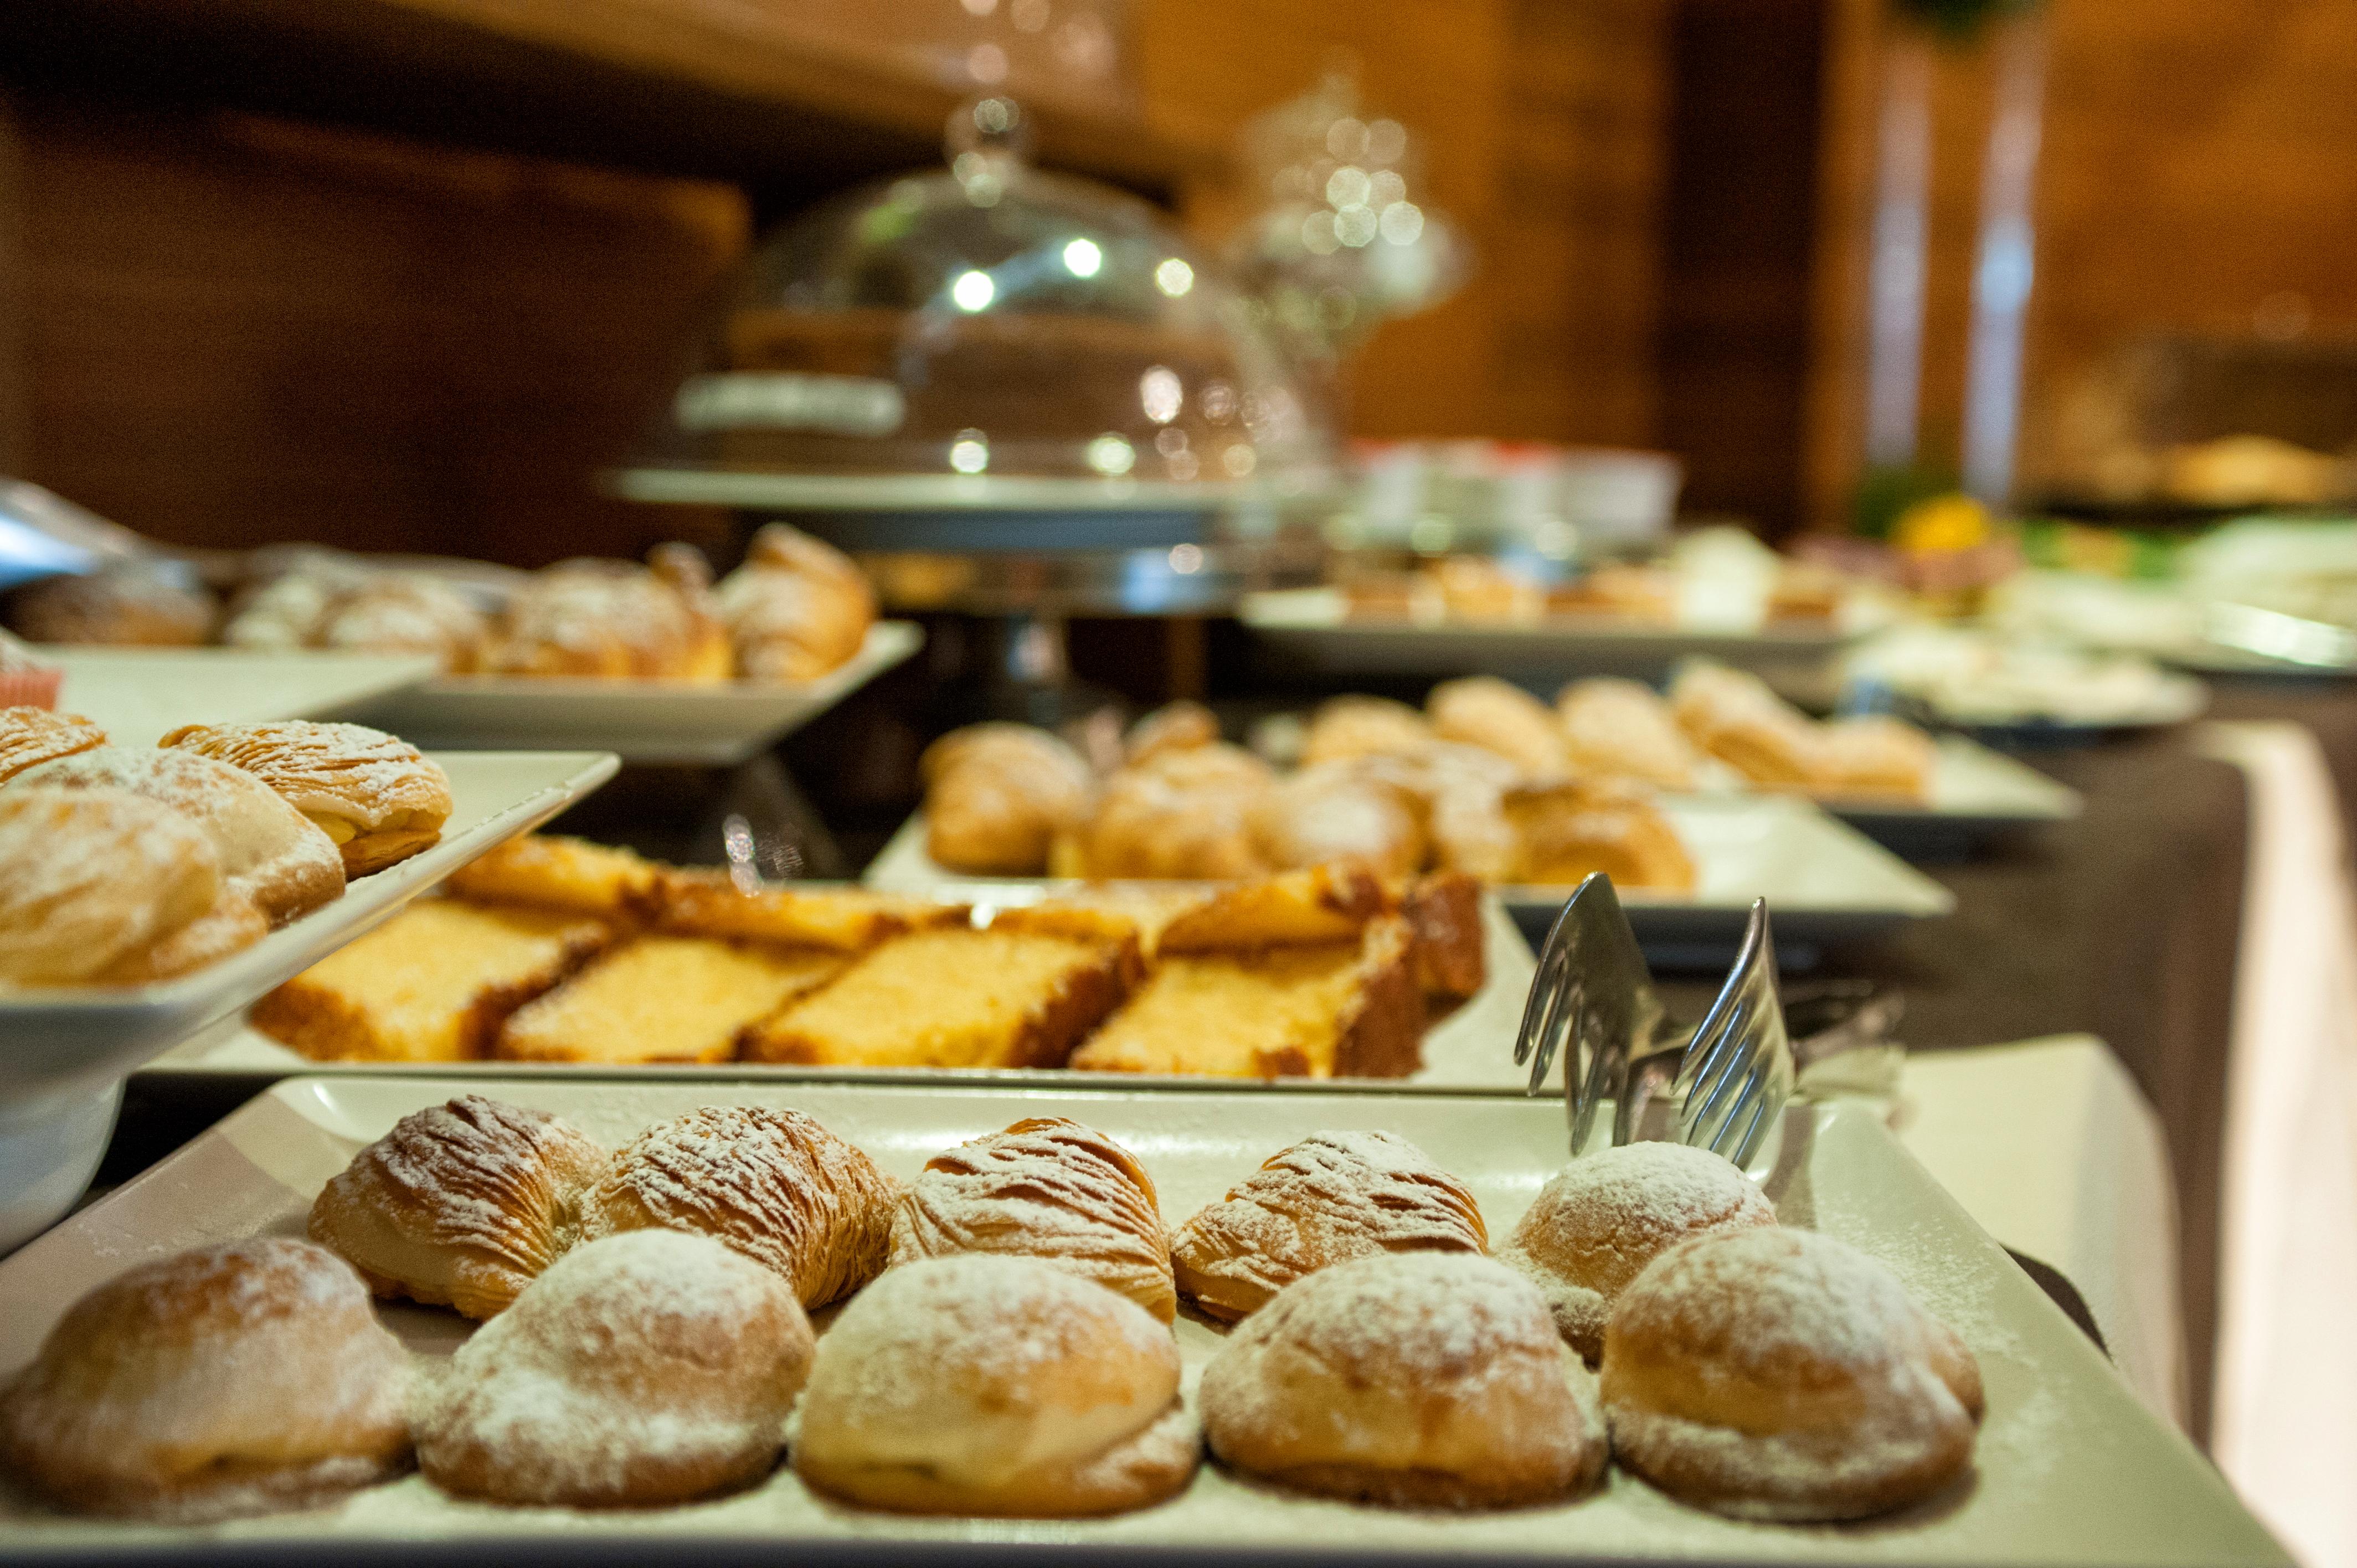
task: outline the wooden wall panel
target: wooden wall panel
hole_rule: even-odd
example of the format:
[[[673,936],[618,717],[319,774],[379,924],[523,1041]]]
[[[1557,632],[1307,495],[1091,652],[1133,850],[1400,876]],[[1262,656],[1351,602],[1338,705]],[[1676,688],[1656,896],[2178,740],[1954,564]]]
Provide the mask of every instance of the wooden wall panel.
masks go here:
[[[1383,328],[1357,363],[1352,413],[1358,434],[1389,436],[1478,435],[1643,444],[1652,438],[1657,409],[1651,349],[1655,316],[1665,0],[1610,0],[1572,7],[1533,0],[1462,0],[1446,6],[1405,0],[1137,0],[1132,29],[1145,112],[1191,124],[1233,124],[1308,89],[1339,53],[1357,59],[1369,108],[1401,120],[1427,150],[1430,199],[1468,228],[1479,251],[1477,272],[1463,292],[1437,309]],[[1230,188],[1196,193],[1189,221],[1206,233],[1224,233],[1247,208],[1250,193]]]
[[[528,564],[584,551],[635,552],[673,521],[592,495],[588,475],[623,454],[672,375],[682,338],[706,292],[745,250],[743,199],[729,188],[608,173],[231,115],[151,115],[32,98],[22,104],[27,475],[128,525],[177,542],[223,546],[305,538],[357,547],[476,553]]]

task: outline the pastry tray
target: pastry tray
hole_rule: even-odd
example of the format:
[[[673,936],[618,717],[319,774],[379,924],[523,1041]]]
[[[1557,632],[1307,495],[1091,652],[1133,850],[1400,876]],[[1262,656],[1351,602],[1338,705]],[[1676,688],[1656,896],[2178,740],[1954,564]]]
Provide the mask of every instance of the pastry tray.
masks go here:
[[[0,1058],[0,1096],[129,1067],[131,1058],[160,1049],[240,1011],[267,991],[350,942],[496,844],[540,825],[609,779],[618,766],[612,755],[593,753],[474,753],[436,755],[449,779],[455,806],[440,843],[387,870],[354,881],[338,899],[283,928],[240,953],[168,983],[138,988],[29,991],[0,995],[0,1036],[10,1047]]]
[[[1697,865],[1697,886],[1687,894],[1623,889],[1619,897],[1641,943],[1655,951],[1731,949],[1740,938],[1753,899],[1768,898],[1781,950],[1788,959],[1813,943],[1859,937],[1953,911],[1953,897],[1946,888],[1806,800],[1787,796],[1731,794],[1665,796],[1659,802]],[[870,886],[918,893],[952,883],[961,887],[1057,886],[1039,879],[966,880],[934,865],[926,854],[924,817],[920,811],[906,822],[865,874]],[[1573,889],[1553,886],[1498,888],[1499,899],[1535,941]]]
[[[428,1075],[457,1073],[495,1078],[547,1077],[562,1079],[589,1076],[657,1079],[665,1080],[845,1079],[1039,1085],[1071,1082],[1078,1075],[1063,1069],[965,1069],[814,1068],[755,1062],[630,1066],[494,1061],[420,1064],[409,1070],[383,1062],[317,1063],[249,1027],[187,1041],[152,1064],[142,1078],[156,1087],[173,1078],[274,1079],[298,1075],[382,1075],[407,1070]],[[1497,901],[1487,898],[1484,912],[1486,977],[1481,990],[1432,1026],[1425,1036],[1421,1069],[1406,1079],[1319,1080],[1294,1079],[1263,1087],[1337,1087],[1394,1091],[1405,1083],[1420,1088],[1517,1088],[1528,1074],[1512,1064],[1512,1046],[1535,964],[1530,946]],[[1034,901],[1046,892],[1045,885],[952,883],[928,890],[937,896],[985,908]],[[1200,1087],[1203,1078],[1155,1078],[1154,1082]],[[192,1100],[209,1092],[204,1085],[188,1083]],[[1125,1082],[1145,1081],[1125,1074]]]
[[[1132,1561],[1345,1564],[1442,1560],[2040,1565],[2249,1568],[2289,1561],[2188,1442],[2146,1412],[2101,1354],[1902,1150],[1863,1101],[1792,1110],[1781,1165],[1766,1184],[1786,1221],[1817,1228],[1874,1253],[1961,1333],[1979,1359],[1989,1402],[1973,1476],[1912,1511],[1860,1526],[1803,1528],[1731,1521],[1683,1507],[1618,1469],[1601,1493],[1570,1504],[1480,1514],[1394,1511],[1290,1496],[1207,1468],[1170,1504],[1103,1520],[1045,1522],[915,1518],[845,1508],[813,1498],[785,1468],[752,1490],[691,1507],[591,1514],[457,1502],[414,1475],[323,1510],[196,1530],[60,1518],[14,1496],[0,1501],[0,1561],[244,1561],[273,1546],[286,1561],[398,1556],[404,1564],[650,1561],[943,1563]],[[608,1144],[705,1102],[788,1105],[812,1114],[905,1179],[932,1153],[1025,1116],[1070,1115],[1104,1130],[1139,1155],[1173,1222],[1212,1200],[1278,1148],[1318,1128],[1383,1129],[1414,1140],[1475,1191],[1493,1237],[1503,1237],[1565,1154],[1561,1104],[1502,1096],[1256,1095],[1127,1088],[996,1090],[912,1085],[567,1083],[542,1078],[495,1091],[571,1118]],[[282,1082],[144,1176],[0,1264],[0,1375],[27,1361],[55,1318],[86,1290],[135,1263],[187,1247],[260,1232],[296,1235],[321,1184],[399,1117],[481,1081],[348,1079]],[[389,1305],[384,1321],[421,1355],[447,1355],[467,1326],[446,1312]],[[1183,1317],[1178,1327],[1189,1399],[1217,1331]]]
[[[910,658],[924,643],[922,628],[909,621],[881,621],[870,627],[861,650],[845,664],[813,682],[792,684],[742,681],[700,684],[673,682],[478,675],[434,677],[369,709],[368,721],[425,746],[608,749],[633,764],[730,766],[745,761],[834,706],[865,683]]]
[[[2074,820],[2084,805],[2079,792],[2018,759],[1965,736],[1951,734],[1937,736],[1930,800],[1921,803],[1869,799],[1816,798],[1816,803],[1828,813],[1857,827],[1903,855],[1945,855],[1997,835],[2043,824]],[[1729,768],[1730,792],[1741,792],[1742,785]]]

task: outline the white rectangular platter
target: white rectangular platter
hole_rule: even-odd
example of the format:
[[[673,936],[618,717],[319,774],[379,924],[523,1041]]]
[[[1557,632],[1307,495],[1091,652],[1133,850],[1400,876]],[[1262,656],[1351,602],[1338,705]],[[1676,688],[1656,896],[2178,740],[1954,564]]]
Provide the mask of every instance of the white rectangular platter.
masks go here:
[[[40,656],[66,671],[57,708],[86,716],[102,725],[118,744],[150,746],[169,730],[187,724],[237,724],[285,719],[337,719],[350,717],[379,700],[425,680],[436,668],[432,658],[305,651],[265,652],[201,648],[182,649],[44,647]]]
[[[1803,1528],[1731,1521],[1684,1508],[1618,1469],[1601,1492],[1568,1504],[1483,1515],[1395,1511],[1290,1497],[1207,1468],[1170,1504],[1107,1520],[1048,1522],[913,1518],[853,1509],[816,1499],[785,1468],[747,1493],[688,1508],[591,1514],[456,1502],[414,1475],[324,1509],[198,1530],[59,1518],[18,1498],[0,1499],[0,1561],[151,1552],[179,1562],[225,1562],[264,1548],[339,1560],[396,1551],[403,1563],[657,1561],[990,1564],[1042,1561],[1344,1563],[1425,1560],[2035,1565],[2039,1568],[2247,1568],[2289,1562],[2188,1442],[2148,1414],[2097,1350],[1896,1144],[1869,1108],[1852,1103],[1793,1111],[1783,1162],[1766,1186],[1786,1222],[1821,1230],[1875,1254],[1963,1336],[1980,1361],[1989,1405],[1972,1477],[1911,1512],[1861,1526]],[[1560,1105],[1499,1096],[1258,1096],[1140,1089],[994,1090],[911,1086],[565,1083],[544,1079],[500,1089],[511,1101],[564,1114],[608,1144],[703,1103],[785,1104],[812,1114],[906,1179],[934,1152],[1028,1116],[1070,1115],[1104,1130],[1138,1154],[1173,1223],[1220,1195],[1278,1148],[1318,1128],[1378,1128],[1411,1138],[1473,1189],[1493,1237],[1503,1237],[1564,1155]],[[479,1082],[349,1079],[282,1082],[153,1170],[0,1264],[0,1375],[25,1362],[69,1302],[129,1265],[194,1245],[260,1232],[300,1235],[312,1197],[357,1149],[404,1114]],[[468,1326],[443,1311],[387,1306],[384,1321],[422,1356],[447,1355]],[[1218,1331],[1183,1317],[1178,1327],[1189,1398]]]
[[[460,1074],[488,1078],[545,1077],[561,1079],[592,1076],[694,1080],[719,1077],[742,1079],[899,1079],[1037,1085],[1072,1081],[1079,1076],[1066,1069],[979,1069],[813,1068],[756,1062],[624,1067],[497,1061],[422,1064],[409,1070],[383,1062],[321,1063],[312,1061],[250,1027],[190,1039],[150,1064],[148,1079],[179,1074],[282,1078],[297,1075]],[[1484,900],[1486,979],[1481,990],[1434,1026],[1425,1036],[1419,1070],[1405,1079],[1321,1080],[1297,1079],[1228,1085],[1245,1088],[1396,1090],[1405,1084],[1422,1089],[1518,1088],[1528,1072],[1512,1065],[1512,1047],[1535,965],[1530,944],[1496,900]],[[1048,891],[1046,885],[959,883],[928,889],[940,898],[974,903],[978,910],[1035,901]],[[1122,1081],[1201,1086],[1202,1079],[1125,1076]]]
[[[1640,940],[1650,945],[1707,946],[1738,941],[1753,899],[1768,898],[1779,939],[1796,943],[1846,940],[1953,911],[1954,898],[1946,888],[1809,802],[1790,797],[1727,794],[1664,797],[1660,802],[1697,867],[1697,886],[1688,893],[1623,890],[1619,897]],[[892,891],[925,892],[943,885],[1054,886],[1039,879],[988,881],[962,878],[932,863],[925,850],[924,817],[920,811],[905,822],[865,873],[867,885]],[[1544,926],[1573,891],[1572,887],[1501,887],[1498,897],[1526,927]]]
[[[730,766],[746,760],[832,707],[870,680],[911,657],[923,644],[922,629],[909,621],[882,621],[871,626],[861,650],[843,665],[813,682],[793,684],[741,681],[713,684],[481,675],[436,676],[371,708],[366,720],[426,746],[608,748],[630,763]]]
[[[495,844],[540,825],[610,778],[618,765],[612,755],[597,753],[447,753],[435,756],[449,778],[455,807],[439,844],[385,871],[354,881],[341,897],[231,958],[163,984],[121,989],[65,989],[0,995],[0,1036],[9,1047],[0,1057],[0,1096],[116,1071],[242,1009],[261,994],[362,934]]]

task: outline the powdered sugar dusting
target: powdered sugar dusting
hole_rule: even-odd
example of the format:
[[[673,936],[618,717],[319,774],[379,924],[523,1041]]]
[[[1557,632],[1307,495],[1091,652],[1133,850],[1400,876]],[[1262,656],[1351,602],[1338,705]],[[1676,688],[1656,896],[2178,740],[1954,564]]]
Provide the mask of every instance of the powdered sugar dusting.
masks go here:
[[[188,725],[165,736],[160,745],[211,757],[256,776],[303,813],[344,818],[372,831],[394,817],[416,813],[447,815],[451,803],[447,779],[442,769],[408,743],[384,732],[357,725],[286,721],[274,723],[220,726]]]
[[[651,1226],[709,1234],[788,1280],[805,1305],[817,1306],[854,1291],[881,1269],[887,1254],[896,1186],[859,1150],[801,1112],[759,1107],[706,1107],[649,1129],[620,1151],[582,1204],[582,1235],[591,1238]]]
[[[782,1281],[709,1239],[669,1230],[641,1230],[586,1245],[563,1258],[519,1297],[514,1306],[470,1338],[421,1393],[414,1413],[422,1466],[439,1485],[513,1502],[639,1503],[677,1500],[765,1473],[783,1443],[784,1418],[809,1369],[813,1342],[808,1320]]]
[[[1199,1212],[1180,1230],[1172,1248],[1182,1287],[1209,1309],[1235,1316],[1253,1310],[1286,1284],[1329,1264],[1382,1252],[1432,1251],[1481,1252],[1487,1248],[1487,1230],[1470,1191],[1407,1140],[1382,1132],[1319,1132],[1282,1151],[1220,1202]]]
[[[1168,1244],[1150,1179],[1133,1155],[1103,1134],[1067,1119],[1028,1120],[935,1156],[899,1202],[893,1222],[892,1262],[896,1264],[962,1252],[1009,1252],[1036,1257],[1124,1294],[1167,1322],[1176,1310]]]

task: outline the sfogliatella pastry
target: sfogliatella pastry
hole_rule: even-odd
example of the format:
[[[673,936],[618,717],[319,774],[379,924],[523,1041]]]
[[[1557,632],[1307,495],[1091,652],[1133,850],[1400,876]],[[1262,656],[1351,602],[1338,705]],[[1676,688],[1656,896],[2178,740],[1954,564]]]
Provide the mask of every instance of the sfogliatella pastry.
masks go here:
[[[1762,1227],[1697,1237],[1658,1257],[1616,1300],[1605,1332],[1602,1390],[1620,1462],[1676,1498],[1735,1517],[1798,1520],[1863,1518],[1926,1498],[1967,1469],[1985,1402],[1976,1361],[1953,1331],[1921,1309],[1887,1268],[1846,1244],[1810,1231]]]
[[[500,1312],[564,1251],[571,1204],[605,1165],[607,1152],[567,1122],[542,1112],[468,1094],[403,1117],[386,1135],[361,1151],[349,1166],[328,1182],[310,1209],[309,1235],[353,1264],[374,1294],[451,1306],[479,1321]]]
[[[177,812],[141,796],[112,789],[57,790],[13,784],[0,792],[0,986],[48,986],[102,983],[116,965],[134,964],[209,914],[222,898],[218,856],[199,829]]]
[[[1657,1255],[1697,1234],[1775,1224],[1774,1208],[1740,1169],[1707,1150],[1665,1142],[1641,1142],[1584,1155],[1547,1182],[1516,1227],[1500,1258],[1525,1273],[1542,1291],[1566,1339],[1592,1364],[1602,1356],[1605,1326],[1613,1300]]]
[[[1571,763],[1579,772],[1609,778],[1633,779],[1668,790],[1691,789],[1697,757],[1694,745],[1681,730],[1666,702],[1650,688],[1633,680],[1594,678],[1570,682],[1557,694],[1556,706]]]
[[[0,1463],[38,1491],[70,1509],[192,1521],[314,1505],[405,1469],[411,1446],[404,1408],[412,1379],[409,1354],[376,1320],[364,1287],[345,1263],[325,1250],[293,1239],[264,1237],[188,1251],[133,1269],[80,1299],[51,1331],[38,1355],[0,1394]]]
[[[55,713],[46,708],[22,705],[0,709],[0,784],[41,763],[96,748],[108,743],[105,732],[92,721],[77,715]]]
[[[185,725],[166,735],[158,745],[211,757],[255,775],[338,844],[348,879],[383,870],[436,843],[453,806],[447,774],[414,747],[388,733],[355,725],[284,721],[240,725]]]
[[[790,1288],[773,1274],[705,1236],[648,1230],[593,1241],[560,1258],[501,1315],[461,1345],[445,1369],[427,1377],[414,1411],[419,1465],[428,1479],[448,1491],[509,1504],[619,1507],[677,1503],[751,1484],[770,1473],[783,1444],[785,1419],[811,1369],[813,1331]]]
[[[808,1308],[824,1305],[856,1291],[883,1270],[887,1260],[898,1186],[856,1148],[801,1112],[750,1106],[714,1106],[650,1127],[620,1150],[579,1200],[580,1234],[584,1240],[643,1229],[673,1229],[709,1235],[780,1275]]]
[[[1530,779],[1544,779],[1563,775],[1568,763],[1567,743],[1556,714],[1527,692],[1495,676],[1471,676],[1442,683],[1429,693],[1426,706],[1435,736],[1446,740],[1480,746],[1512,760]]]
[[[1242,1184],[1188,1220],[1173,1240],[1173,1268],[1180,1293],[1205,1315],[1231,1323],[1254,1313],[1291,1283],[1340,1262],[1384,1253],[1413,1251],[1484,1252],[1488,1233],[1472,1193],[1407,1140],[1381,1132],[1322,1132],[1281,1151]]]
[[[1052,840],[1082,818],[1092,786],[1090,771],[1077,752],[1056,736],[1025,725],[993,723],[956,730],[931,744],[920,760],[926,786],[927,854],[941,867],[975,875],[1035,875],[1046,869]]]
[[[1199,1402],[1211,1452],[1225,1465],[1294,1489],[1403,1507],[1504,1508],[1558,1500],[1596,1483],[1607,1463],[1608,1441],[1590,1379],[1558,1337],[1538,1291],[1506,1267],[1479,1255],[1405,1254],[1346,1262],[1290,1286],[1231,1335],[1205,1369]]]
[[[339,897],[345,885],[341,856],[328,837],[253,776],[222,762],[186,751],[108,746],[55,759],[22,772],[7,788],[116,789],[146,797],[184,815],[208,838],[216,853],[226,890],[249,899],[274,924],[282,924]]]
[[[933,1156],[899,1202],[892,1226],[891,1261],[895,1267],[929,1258],[980,1251],[1033,1257],[1117,1292],[1168,1324],[1175,1317],[1176,1299],[1167,1236],[1150,1176],[1130,1153],[1106,1135],[1071,1120],[1033,1118]]]
[[[1143,1508],[1176,1494],[1194,1474],[1200,1438],[1178,1399],[1180,1359],[1170,1332],[1133,1302],[1034,1259],[971,1253],[896,1267],[852,1301],[823,1338],[802,1401],[793,1465],[813,1489],[873,1507],[910,1512],[1023,1517],[1094,1516]]]

